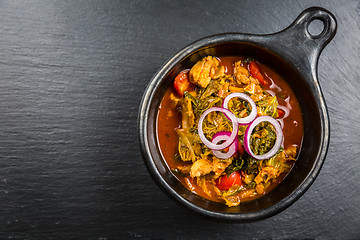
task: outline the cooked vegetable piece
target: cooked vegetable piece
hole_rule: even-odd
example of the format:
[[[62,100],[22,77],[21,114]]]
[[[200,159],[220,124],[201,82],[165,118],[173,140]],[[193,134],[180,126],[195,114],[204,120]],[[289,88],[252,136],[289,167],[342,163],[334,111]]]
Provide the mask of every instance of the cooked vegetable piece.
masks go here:
[[[259,115],[267,115],[277,119],[278,116],[278,110],[277,108],[278,104],[277,97],[275,96],[268,95],[261,100],[257,102],[258,107],[258,111]]]

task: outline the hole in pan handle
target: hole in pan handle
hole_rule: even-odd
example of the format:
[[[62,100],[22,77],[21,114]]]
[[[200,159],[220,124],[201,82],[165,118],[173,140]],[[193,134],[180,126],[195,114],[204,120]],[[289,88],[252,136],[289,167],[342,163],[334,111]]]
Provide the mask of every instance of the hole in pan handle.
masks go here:
[[[335,18],[333,14],[327,10],[323,8],[317,7],[312,7],[303,11],[289,28],[294,28],[297,30],[303,30],[298,32],[303,33],[302,38],[299,39],[299,41],[303,40],[308,39],[313,41],[316,46],[324,47],[335,35],[337,27],[337,23]],[[316,35],[312,35],[309,31],[309,25],[315,20],[320,20],[323,24],[323,29],[321,33]]]

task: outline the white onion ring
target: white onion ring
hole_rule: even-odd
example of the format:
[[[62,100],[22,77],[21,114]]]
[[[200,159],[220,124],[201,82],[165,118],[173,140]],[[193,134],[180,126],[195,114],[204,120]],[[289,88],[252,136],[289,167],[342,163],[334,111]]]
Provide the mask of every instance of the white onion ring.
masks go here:
[[[249,116],[242,118],[237,118],[237,122],[241,125],[246,125],[248,124],[256,118],[257,114],[257,108],[255,102],[247,95],[243,93],[237,92],[235,92],[230,94],[223,100],[222,107],[228,109],[228,104],[230,99],[236,97],[237,97],[248,102],[249,103],[251,107],[251,111],[249,115]]]
[[[236,117],[232,112],[227,109],[219,107],[213,107],[208,109],[201,115],[201,116],[199,120],[198,127],[198,134],[201,140],[206,146],[212,150],[222,150],[226,148],[231,145],[234,141],[238,133],[238,125]],[[206,138],[203,132],[202,127],[203,122],[207,114],[214,111],[218,111],[223,113],[229,118],[232,123],[232,129],[233,129],[229,138],[223,143],[219,145],[213,143],[206,139]]]
[[[244,135],[244,146],[246,151],[254,158],[260,160],[267,159],[271,157],[276,154],[280,147],[282,142],[283,136],[282,130],[280,125],[277,120],[269,116],[261,116],[257,118],[247,127],[247,128]],[[255,155],[252,151],[250,145],[250,139],[253,129],[260,123],[265,121],[268,122],[274,126],[275,127],[276,135],[276,140],[274,145],[272,149],[266,153],[262,155]]]
[[[231,145],[226,153],[221,152],[220,150],[218,151],[212,150],[213,155],[218,158],[221,159],[227,159],[234,155],[236,152],[238,148],[238,141],[235,139]],[[227,140],[231,135],[231,132],[226,131],[222,131],[217,133],[216,133],[213,138],[212,141],[213,144],[217,144],[218,142]]]

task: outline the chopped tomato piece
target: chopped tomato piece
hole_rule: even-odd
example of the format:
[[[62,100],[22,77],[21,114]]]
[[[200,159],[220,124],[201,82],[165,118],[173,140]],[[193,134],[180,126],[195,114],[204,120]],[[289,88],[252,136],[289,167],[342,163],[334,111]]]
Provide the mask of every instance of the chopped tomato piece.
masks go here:
[[[180,72],[177,76],[174,81],[174,85],[175,89],[180,96],[183,96],[185,91],[189,91],[193,90],[194,87],[192,83],[190,83],[189,78],[189,70],[185,70],[181,72]]]
[[[238,152],[241,157],[245,152],[245,149],[243,145],[239,142],[238,147]]]
[[[278,108],[277,110],[278,112],[278,118],[280,118],[284,117],[285,113],[285,111],[281,109]]]
[[[261,84],[265,86],[269,85],[269,83],[261,73],[260,69],[260,65],[255,61],[251,61],[249,65],[249,70],[251,75],[259,81],[260,83]]]
[[[219,177],[216,181],[216,186],[219,190],[224,191],[225,191],[229,190],[229,188],[235,185],[240,185],[241,187],[242,183],[240,173],[239,171],[234,171],[236,172],[231,173],[229,177],[226,175]]]

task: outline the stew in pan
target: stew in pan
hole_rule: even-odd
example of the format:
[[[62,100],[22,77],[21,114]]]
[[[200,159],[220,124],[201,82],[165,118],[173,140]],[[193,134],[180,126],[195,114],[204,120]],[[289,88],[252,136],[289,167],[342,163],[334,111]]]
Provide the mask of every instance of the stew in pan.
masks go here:
[[[238,206],[240,202],[252,200],[261,197],[278,185],[291,169],[300,151],[303,134],[302,113],[294,93],[290,87],[282,77],[265,65],[250,57],[224,57],[206,56],[189,69],[185,69],[177,75],[172,86],[167,90],[159,107],[157,119],[157,137],[161,152],[170,170],[185,187],[200,196],[216,202],[223,202],[230,206]]]

